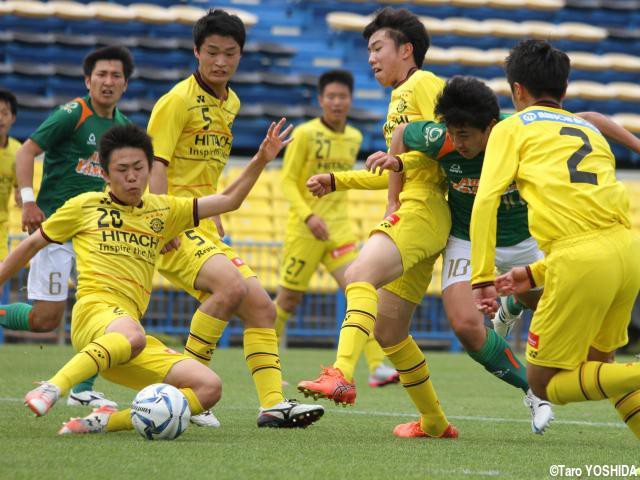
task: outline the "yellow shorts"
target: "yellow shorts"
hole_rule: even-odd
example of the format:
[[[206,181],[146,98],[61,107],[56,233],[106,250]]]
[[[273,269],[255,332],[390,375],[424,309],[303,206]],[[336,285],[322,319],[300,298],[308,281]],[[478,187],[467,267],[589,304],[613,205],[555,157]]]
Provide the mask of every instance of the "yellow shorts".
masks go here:
[[[3,261],[7,257],[8,253],[8,238],[9,234],[8,227],[9,229],[8,223],[4,223],[6,224],[0,226],[0,261]]]
[[[175,286],[180,288],[202,302],[210,293],[196,290],[194,286],[198,273],[208,259],[217,254],[224,254],[238,269],[245,279],[256,276],[252,269],[247,265],[233,249],[222,241],[217,232],[215,224],[210,220],[203,220],[199,226],[180,234],[180,247],[161,256],[158,265],[158,271]]]
[[[279,285],[295,291],[305,291],[319,263],[323,264],[330,273],[354,261],[357,256],[357,239],[352,231],[330,236],[328,242],[299,236],[287,236],[283,249],[282,262],[280,269]]]
[[[526,355],[530,363],[542,366],[573,370],[586,360],[590,346],[604,352],[611,352],[628,343],[627,331],[632,309],[640,288],[640,237],[623,227],[619,226],[557,241],[553,243],[546,258],[547,268],[543,293],[530,326]]]
[[[118,318],[131,317],[138,320],[139,314],[135,306],[125,299],[112,295],[90,295],[80,298],[74,306],[72,315],[71,334],[72,343],[75,349],[79,351],[92,341],[103,335],[109,324]],[[109,381],[138,390],[153,383],[161,383],[174,365],[179,361],[190,359],[185,355],[174,351],[152,336],[146,336],[147,343],[145,348],[138,356],[126,363],[103,371],[101,375]]]
[[[400,251],[404,271],[402,276],[384,286],[383,288],[414,304],[420,304],[430,283],[434,265],[438,257],[446,246],[451,226],[450,210],[447,202],[442,193],[434,191],[425,203],[421,202],[409,201],[402,204],[399,210],[385,218],[372,232],[382,232],[388,235]]]

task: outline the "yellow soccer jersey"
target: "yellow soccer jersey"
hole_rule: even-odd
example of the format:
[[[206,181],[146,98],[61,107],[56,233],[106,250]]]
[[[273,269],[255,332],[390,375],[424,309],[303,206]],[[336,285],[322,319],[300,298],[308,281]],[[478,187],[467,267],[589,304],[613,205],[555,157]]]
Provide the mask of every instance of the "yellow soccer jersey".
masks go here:
[[[567,111],[544,106],[532,106],[502,121],[494,127],[486,149],[482,171],[471,219],[472,271],[472,284],[478,284],[493,280],[496,233],[496,212],[501,196],[514,179],[522,197],[528,203],[529,229],[543,251],[548,252],[552,241],[620,224],[630,229],[628,193],[615,176],[615,159],[606,140],[593,125]]]
[[[0,222],[1,228],[8,228],[7,224],[9,217],[9,203],[12,189],[16,184],[16,168],[15,164],[17,151],[22,144],[9,136],[7,145],[4,148],[0,147]]]
[[[438,96],[444,87],[444,81],[429,71],[418,70],[414,73],[403,83],[392,91],[386,122],[382,130],[388,147],[390,144],[393,132],[399,124],[420,120],[434,120],[434,109]],[[445,177],[438,162],[419,152],[412,152],[405,158],[412,163],[409,157],[413,155],[423,157],[422,161],[418,162],[421,166],[406,172],[405,183],[400,198],[401,202],[412,199],[423,201],[427,198],[426,192],[436,187],[444,190]]]
[[[180,82],[159,100],[154,107],[149,121],[148,132],[153,139],[154,155],[168,165],[168,193],[175,196],[196,197],[206,196],[216,191],[218,179],[229,158],[233,138],[232,133],[232,124],[240,108],[240,102],[236,94],[229,88],[226,101],[219,100],[196,72],[188,78]]]
[[[92,294],[110,293],[120,295],[133,301],[142,316],[147,307],[151,291],[153,274],[162,245],[183,231],[198,225],[197,200],[164,195],[144,194],[140,207],[135,207],[121,204],[112,194],[99,192],[89,192],[70,199],[42,224],[41,233],[50,242],[63,243],[71,238],[76,253],[78,276],[77,298]]]
[[[356,129],[347,125],[344,132],[337,132],[329,128],[319,117],[298,126],[292,133],[293,140],[287,148],[284,157],[282,173],[282,186],[284,195],[291,204],[287,229],[287,234],[315,238],[304,222],[309,215],[316,214],[324,220],[331,231],[333,227],[338,228],[348,222],[348,205],[346,192],[332,194],[322,198],[315,198],[306,188],[306,180],[314,174],[321,173],[352,170],[362,141],[362,134]]]

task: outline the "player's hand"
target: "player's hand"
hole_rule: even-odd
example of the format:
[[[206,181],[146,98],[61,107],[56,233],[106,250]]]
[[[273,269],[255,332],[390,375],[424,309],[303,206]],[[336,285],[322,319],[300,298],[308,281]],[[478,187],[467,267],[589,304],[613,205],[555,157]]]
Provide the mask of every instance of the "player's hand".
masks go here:
[[[474,302],[479,310],[491,318],[493,318],[498,309],[496,286],[492,285],[479,288],[476,288],[472,290]]]
[[[35,202],[28,202],[23,204],[22,209],[22,230],[30,233],[38,229],[43,221],[45,220],[45,215]]]
[[[282,128],[286,122],[286,118],[283,117],[278,123],[272,122],[268,130],[267,134],[262,142],[256,155],[256,158],[261,161],[267,163],[273,160],[285,146],[289,144],[292,140],[292,138],[287,138],[294,126],[290,124],[285,130],[281,132]]]
[[[525,293],[532,288],[531,281],[525,267],[515,267],[508,272],[497,277],[495,281],[495,285],[497,290],[500,295],[519,294]]]
[[[331,179],[331,175],[328,173],[321,174],[317,174],[312,176],[307,180],[306,185],[308,189],[313,195],[317,197],[321,197],[327,194],[332,192]]]
[[[176,250],[179,248],[181,243],[179,237],[175,237],[166,243],[162,248],[160,253],[163,254],[175,249]]]
[[[385,169],[397,172],[400,170],[400,163],[396,157],[385,152],[379,151],[369,156],[366,161],[365,164],[366,169],[375,174],[381,175]]]
[[[217,216],[211,217],[211,220],[215,223],[218,234],[222,239],[225,235],[225,232],[221,219],[219,215],[215,215]]]
[[[311,231],[315,237],[319,240],[325,241],[329,239],[329,232],[327,227],[324,221],[318,215],[312,214],[307,218],[306,223],[307,226]]]

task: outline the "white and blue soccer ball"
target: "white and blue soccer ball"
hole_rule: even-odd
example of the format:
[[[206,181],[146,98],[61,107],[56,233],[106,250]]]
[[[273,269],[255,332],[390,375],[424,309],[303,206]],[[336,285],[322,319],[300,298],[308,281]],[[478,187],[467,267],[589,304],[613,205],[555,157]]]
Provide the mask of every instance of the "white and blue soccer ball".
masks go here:
[[[180,436],[189,424],[191,414],[186,397],[176,387],[166,384],[154,384],[144,388],[136,395],[131,407],[131,418],[135,430],[147,440],[172,440]]]

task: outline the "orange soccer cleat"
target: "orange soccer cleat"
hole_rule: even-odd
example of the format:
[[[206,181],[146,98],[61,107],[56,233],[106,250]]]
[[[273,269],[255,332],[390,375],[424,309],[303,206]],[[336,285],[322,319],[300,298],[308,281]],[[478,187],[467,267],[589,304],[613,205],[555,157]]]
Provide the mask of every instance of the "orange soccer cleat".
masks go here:
[[[356,390],[355,383],[347,381],[340,369],[331,366],[327,367],[323,367],[321,374],[318,378],[312,381],[303,381],[298,384],[298,390],[306,396],[311,396],[315,399],[320,398],[326,398],[344,406],[354,404],[356,397]]]
[[[94,433],[104,433],[110,416],[118,411],[117,408],[107,405],[105,405],[93,410],[91,414],[83,418],[73,418],[63,424],[62,428],[58,431],[58,435]]]
[[[392,432],[396,436],[402,438],[409,438],[424,437],[429,438],[452,439],[458,438],[458,431],[456,427],[451,424],[449,424],[443,433],[437,437],[430,435],[423,431],[420,424],[420,421],[416,421],[397,425]]]

